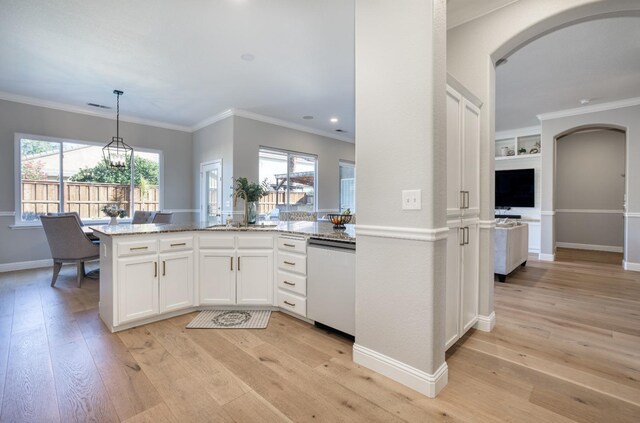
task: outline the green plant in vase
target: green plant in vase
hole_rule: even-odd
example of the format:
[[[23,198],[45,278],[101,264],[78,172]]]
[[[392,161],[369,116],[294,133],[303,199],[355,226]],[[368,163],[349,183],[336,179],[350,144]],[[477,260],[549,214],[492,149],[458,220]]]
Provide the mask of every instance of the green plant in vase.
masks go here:
[[[233,187],[234,191],[233,195],[234,203],[234,208],[237,204],[237,199],[240,198],[245,201],[245,207],[244,212],[245,220],[245,224],[255,224],[257,217],[257,202],[269,193],[270,189],[266,178],[261,183],[251,182],[250,183],[246,177],[241,177],[232,180],[234,181]]]

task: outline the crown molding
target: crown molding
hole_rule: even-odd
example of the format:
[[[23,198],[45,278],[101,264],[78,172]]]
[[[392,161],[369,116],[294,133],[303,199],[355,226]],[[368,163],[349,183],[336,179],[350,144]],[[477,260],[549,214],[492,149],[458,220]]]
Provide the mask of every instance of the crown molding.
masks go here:
[[[270,117],[239,109],[232,109],[234,116],[242,117],[270,124],[313,134],[346,142],[354,143],[354,138],[335,134],[328,131],[321,130],[275,118]]]
[[[227,109],[227,110],[205,119],[194,125],[190,129],[191,132],[195,132],[201,129],[225,119],[234,115],[234,109]]]
[[[592,113],[599,112],[640,105],[640,97],[631,98],[605,103],[590,105],[578,108],[569,109],[541,114],[537,115],[537,118],[541,121],[554,119]]]
[[[354,143],[353,137],[344,136],[279,119],[254,113],[239,109],[229,109],[203,120],[192,126],[182,126],[158,121],[150,120],[124,115],[120,115],[120,121],[191,133],[231,116],[237,116],[292,129],[346,142]],[[97,117],[113,120],[113,113],[105,112],[94,110],[89,110],[81,106],[75,106],[57,102],[18,95],[0,91],[0,100],[4,100],[24,104]]]
[[[498,131],[495,132],[495,139],[498,140],[508,138],[522,137],[525,136],[537,135],[541,134],[541,126],[533,126],[514,129]]]
[[[95,110],[89,110],[82,106],[72,105],[46,100],[23,96],[5,92],[0,92],[0,100],[4,100],[24,104],[75,113],[113,120],[115,116],[113,112],[103,112]],[[190,127],[134,117],[120,114],[120,121],[131,123],[151,126],[165,129],[169,129],[184,132],[192,132]]]

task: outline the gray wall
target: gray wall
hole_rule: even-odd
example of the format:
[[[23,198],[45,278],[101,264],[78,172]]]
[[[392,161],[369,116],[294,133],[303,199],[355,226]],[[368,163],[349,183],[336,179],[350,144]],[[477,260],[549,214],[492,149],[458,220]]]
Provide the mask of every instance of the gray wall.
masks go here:
[[[105,143],[115,135],[115,120],[0,100],[0,212],[15,211],[15,194],[14,137],[15,133],[22,133],[86,141]],[[121,122],[121,135],[130,146],[163,151],[164,171],[164,189],[163,202],[164,209],[191,209],[193,202],[191,187],[193,183],[191,145],[192,141],[190,133],[125,122]],[[0,220],[0,264],[47,259],[51,257],[42,229],[12,229],[8,227],[14,223],[14,216],[2,216]],[[176,213],[176,220],[191,220],[192,216],[188,213]]]
[[[576,133],[563,137],[557,141],[556,184],[556,239],[558,243],[584,244],[594,246],[604,246],[623,247],[624,235],[623,209],[625,186],[625,133],[608,130],[597,131]]]
[[[209,162],[216,160],[222,160],[222,170],[223,204],[222,211],[224,217],[231,209],[231,197],[232,193],[231,186],[232,184],[231,179],[233,175],[233,129],[235,117],[231,116],[218,122],[212,124],[193,133],[193,185],[194,208],[200,211],[200,183],[201,185],[200,166],[202,163]]]
[[[318,155],[318,174],[317,189],[318,211],[339,210],[339,160],[355,161],[355,144],[325,137],[254,120],[236,116],[233,119],[233,172],[235,177],[245,176],[251,180],[257,181],[259,177],[258,155],[260,146],[268,147]],[[226,182],[229,177],[224,176]]]

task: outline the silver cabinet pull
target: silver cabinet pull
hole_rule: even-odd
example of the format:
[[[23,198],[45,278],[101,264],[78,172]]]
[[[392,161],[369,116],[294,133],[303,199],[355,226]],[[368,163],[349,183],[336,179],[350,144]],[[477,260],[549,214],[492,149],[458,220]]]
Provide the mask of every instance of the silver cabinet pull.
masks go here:
[[[287,247],[295,248],[295,245],[294,244],[284,243],[283,245]]]
[[[290,306],[295,307],[295,303],[291,303],[285,300],[284,303],[285,304]]]
[[[295,283],[291,283],[291,282],[285,280],[285,281],[282,282],[287,285],[293,286],[297,285]]]
[[[157,277],[158,275],[158,267],[157,262],[154,262],[154,277]]]
[[[174,243],[170,244],[171,247],[184,246],[186,246],[186,243],[184,242],[180,243]]]
[[[466,237],[466,241],[464,242],[468,245],[470,241],[470,229],[471,228],[467,227],[465,229]]]
[[[235,270],[233,268],[233,257],[230,257],[230,269],[231,271]]]
[[[466,208],[464,207],[465,203],[465,191],[460,191],[460,208],[462,209]]]
[[[459,236],[460,240],[459,244],[460,246],[464,246],[465,244],[465,229],[466,228],[463,227],[459,228]]]
[[[129,247],[130,251],[145,250],[149,248],[148,246],[145,246],[141,247]]]
[[[295,263],[287,261],[284,261],[283,263],[288,265],[295,266]]]
[[[166,274],[166,261],[163,260],[162,264],[163,263],[162,277],[163,276],[167,275]]]
[[[240,262],[240,257],[238,257],[237,262],[237,270],[240,271],[241,269],[241,264],[240,266],[241,260]]]
[[[465,191],[465,196],[466,200],[465,204],[465,208],[468,209],[470,208],[470,193],[469,191]]]

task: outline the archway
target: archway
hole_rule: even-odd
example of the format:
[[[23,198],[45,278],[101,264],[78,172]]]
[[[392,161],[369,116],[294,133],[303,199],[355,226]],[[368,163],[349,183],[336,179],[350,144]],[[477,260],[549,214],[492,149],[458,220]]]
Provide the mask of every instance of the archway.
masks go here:
[[[557,247],[623,253],[626,237],[624,219],[625,200],[627,195],[628,185],[625,177],[628,166],[626,150],[627,142],[627,132],[625,127],[597,123],[583,125],[565,130],[554,136],[554,147],[550,153],[554,155],[555,176],[552,187],[554,202],[554,238]]]

